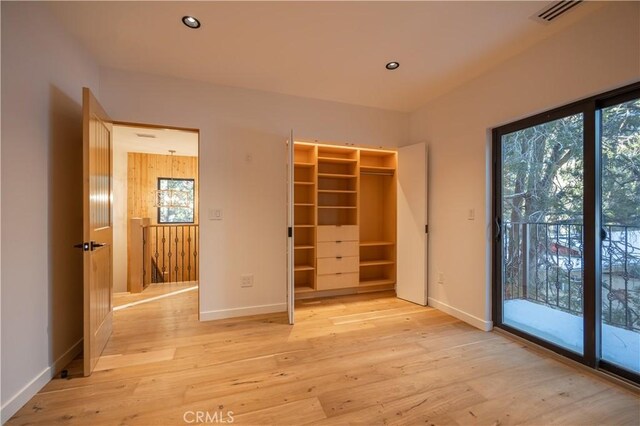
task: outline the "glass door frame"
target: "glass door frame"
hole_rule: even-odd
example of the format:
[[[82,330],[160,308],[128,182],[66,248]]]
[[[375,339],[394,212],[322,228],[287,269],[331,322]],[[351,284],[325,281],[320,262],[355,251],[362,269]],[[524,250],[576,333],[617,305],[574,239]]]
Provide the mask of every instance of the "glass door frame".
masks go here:
[[[492,261],[492,314],[494,326],[595,369],[601,369],[640,385],[640,376],[601,359],[601,228],[601,155],[600,134],[601,112],[603,108],[634,99],[640,98],[640,82],[591,97],[492,129],[492,133]],[[502,204],[502,137],[514,132],[580,113],[583,114],[583,289],[583,356],[545,340],[510,326],[503,322],[503,291],[502,287],[503,273]]]

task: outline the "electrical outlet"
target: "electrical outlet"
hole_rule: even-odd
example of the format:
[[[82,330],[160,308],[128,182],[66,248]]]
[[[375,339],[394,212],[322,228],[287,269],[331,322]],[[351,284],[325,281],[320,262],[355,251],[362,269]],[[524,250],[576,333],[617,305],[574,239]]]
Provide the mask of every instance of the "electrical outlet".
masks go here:
[[[246,274],[241,276],[241,287],[253,287],[253,274]]]
[[[436,281],[440,284],[444,284],[445,279],[444,277],[444,273],[442,272],[438,272],[438,281]]]

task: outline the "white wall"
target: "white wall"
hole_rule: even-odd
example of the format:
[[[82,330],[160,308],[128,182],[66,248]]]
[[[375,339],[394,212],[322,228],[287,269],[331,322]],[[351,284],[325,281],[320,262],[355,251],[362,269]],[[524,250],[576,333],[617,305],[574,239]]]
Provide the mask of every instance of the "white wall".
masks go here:
[[[491,328],[490,253],[491,223],[490,186],[490,128],[635,81],[640,80],[640,3],[613,2],[586,19],[498,66],[493,70],[443,96],[410,115],[411,141],[427,141],[429,145],[430,170],[429,183],[430,196],[429,205],[430,252],[429,259],[429,290],[430,304],[443,309],[481,328]],[[466,217],[468,208],[476,208],[476,221],[469,221]],[[436,284],[438,271],[445,274],[445,285]]]
[[[82,149],[81,89],[83,85],[98,89],[98,68],[77,44],[64,33],[42,4],[2,2],[2,140],[1,165],[2,203],[1,314],[2,343],[1,362],[1,386],[2,422],[8,418],[50,379],[55,370],[63,366],[77,351],[82,334],[82,253],[71,246],[82,240],[82,205],[81,201]]]
[[[400,113],[250,90],[217,86],[203,83],[107,69],[101,69],[100,101],[110,115],[117,120],[169,125],[200,129],[200,189],[201,215],[200,266],[200,308],[203,319],[285,309],[285,247],[286,242],[285,153],[284,141],[292,127],[299,137],[375,145],[393,146],[408,141],[408,114]],[[254,274],[254,288],[240,288],[240,276],[249,273]],[[207,221],[207,211],[216,208],[223,209],[223,221]],[[246,161],[249,153],[252,161]]]

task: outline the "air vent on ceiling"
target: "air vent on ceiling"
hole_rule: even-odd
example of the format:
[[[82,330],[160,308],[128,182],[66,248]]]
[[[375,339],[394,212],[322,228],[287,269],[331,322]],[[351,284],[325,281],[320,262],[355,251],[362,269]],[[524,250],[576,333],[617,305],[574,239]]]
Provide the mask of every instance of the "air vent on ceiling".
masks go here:
[[[562,1],[557,1],[550,4],[532,16],[531,18],[539,22],[547,24],[553,21],[567,12],[582,2],[582,0],[564,0]]]
[[[156,138],[156,135],[145,133],[136,133],[137,136],[141,138]]]

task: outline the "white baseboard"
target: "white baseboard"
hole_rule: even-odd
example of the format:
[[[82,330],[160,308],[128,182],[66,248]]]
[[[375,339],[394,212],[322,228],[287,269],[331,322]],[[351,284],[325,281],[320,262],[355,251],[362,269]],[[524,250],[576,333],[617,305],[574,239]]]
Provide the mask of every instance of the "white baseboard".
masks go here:
[[[55,361],[51,367],[52,378],[56,375],[74,359],[75,359],[77,355],[81,353],[83,349],[83,338],[77,341],[77,342]]]
[[[81,352],[83,344],[83,340],[81,339],[73,345],[50,366],[46,368],[35,377],[20,390],[10,398],[7,401],[0,409],[0,421],[3,425],[7,421],[23,406],[39,391],[62,369],[67,365]]]
[[[479,329],[484,331],[488,331],[492,330],[493,326],[493,321],[486,321],[482,319],[460,310],[449,305],[432,298],[428,298],[428,305],[432,307],[442,311],[463,321]]]
[[[7,401],[1,408],[1,421],[3,425],[7,421],[23,406],[41,389],[51,380],[52,376],[51,371],[51,367],[47,367]]]
[[[287,305],[283,302],[278,304],[263,305],[226,309],[200,312],[200,320],[203,321],[214,320],[238,317],[272,313],[285,312],[287,311]]]

